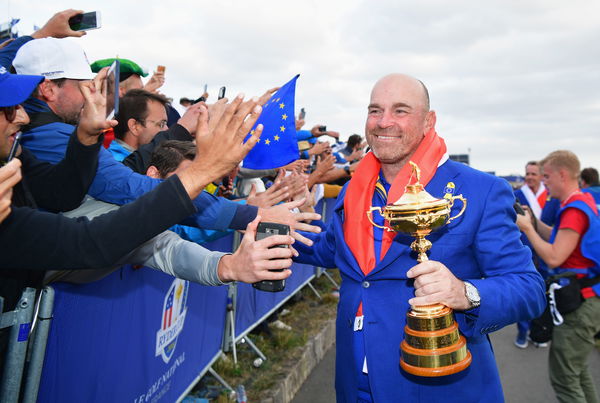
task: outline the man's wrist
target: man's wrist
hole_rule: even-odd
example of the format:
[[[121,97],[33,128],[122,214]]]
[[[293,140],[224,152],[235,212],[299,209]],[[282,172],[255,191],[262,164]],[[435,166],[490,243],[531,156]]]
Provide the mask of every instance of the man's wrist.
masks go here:
[[[223,255],[219,261],[217,268],[217,275],[219,280],[223,283],[228,283],[233,281],[231,273],[231,260],[233,259],[231,254]]]
[[[77,138],[80,143],[87,146],[93,145],[98,143],[99,141],[100,136],[102,135],[102,131],[92,134],[87,131],[80,126],[77,126]]]

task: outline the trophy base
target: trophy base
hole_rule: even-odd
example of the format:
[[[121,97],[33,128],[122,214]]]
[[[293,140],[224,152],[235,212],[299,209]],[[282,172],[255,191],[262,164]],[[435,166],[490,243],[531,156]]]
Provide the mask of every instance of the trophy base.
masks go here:
[[[450,375],[460,372],[467,368],[471,364],[472,358],[471,353],[467,350],[467,357],[462,361],[455,364],[449,365],[444,367],[434,368],[426,368],[415,366],[408,364],[402,360],[400,361],[401,367],[404,371],[413,375],[425,377],[438,377]]]
[[[459,334],[458,326],[454,319],[452,309],[440,304],[415,307],[407,314],[407,324],[405,328],[405,339],[401,344],[401,358],[400,363],[403,370],[414,375],[428,377],[436,377],[450,375],[466,369],[472,361],[472,356],[467,349],[465,337]]]

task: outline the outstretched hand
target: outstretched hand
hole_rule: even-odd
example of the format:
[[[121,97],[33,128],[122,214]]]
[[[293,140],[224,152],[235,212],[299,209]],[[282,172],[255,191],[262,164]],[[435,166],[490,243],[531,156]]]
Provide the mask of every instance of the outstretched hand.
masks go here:
[[[165,81],[165,72],[163,71],[154,71],[153,75],[151,77],[148,81],[144,86],[143,89],[149,92],[157,92],[158,89],[163,86],[163,85]]]
[[[291,210],[301,207],[305,202],[305,199],[303,198],[298,200],[282,204],[266,209],[259,209],[259,214],[263,217],[264,221],[279,223],[290,226],[292,236],[297,240],[309,246],[313,244],[312,240],[308,239],[296,231],[299,231],[318,233],[322,232],[320,226],[311,225],[307,223],[312,221],[321,219],[321,215],[316,213],[304,212],[295,213]]]
[[[85,101],[83,108],[81,112],[79,124],[77,128],[77,133],[79,141],[85,145],[95,144],[98,140],[98,136],[105,130],[115,126],[119,123],[115,120],[106,120],[106,113],[107,93],[106,82],[106,78],[109,67],[104,67],[91,81],[80,81],[79,87],[84,97]]]
[[[218,266],[218,275],[220,280],[224,282],[235,281],[240,281],[248,283],[253,283],[264,280],[283,280],[291,275],[289,268],[292,264],[293,249],[289,248],[272,248],[277,245],[290,245],[294,244],[294,239],[287,235],[273,235],[259,241],[255,240],[257,227],[262,218],[258,215],[247,227],[239,247],[234,254],[222,256]],[[283,269],[281,272],[271,271]]]
[[[289,198],[290,196],[289,188],[284,180],[286,170],[280,169],[278,174],[272,186],[263,192],[257,192],[255,184],[252,184],[250,192],[246,200],[247,204],[263,208],[269,208]]]
[[[196,143],[196,156],[190,165],[178,175],[189,196],[194,199],[207,184],[223,177],[236,167],[258,141],[263,129],[262,125],[258,125],[251,136],[244,142],[246,136],[258,118],[262,110],[256,98],[243,102],[243,95],[238,95],[225,109],[218,121],[208,120],[208,108],[204,105],[200,105],[198,124],[195,137]]]

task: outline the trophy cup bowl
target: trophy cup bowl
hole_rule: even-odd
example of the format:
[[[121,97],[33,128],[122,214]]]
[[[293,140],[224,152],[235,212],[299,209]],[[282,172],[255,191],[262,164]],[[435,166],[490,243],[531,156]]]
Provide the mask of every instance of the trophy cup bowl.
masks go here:
[[[466,339],[459,333],[452,309],[441,304],[433,304],[422,306],[412,306],[408,313],[405,329],[405,338],[401,344],[401,367],[408,373],[419,376],[434,377],[449,375],[462,371],[470,365],[472,358],[466,346]],[[433,231],[442,227],[463,214],[468,203],[462,195],[454,196],[447,195],[442,199],[433,198],[420,183],[420,169],[411,161],[417,180],[416,184],[406,186],[404,195],[397,201],[384,207],[371,207],[367,212],[367,217],[373,225],[387,231],[400,232],[411,235],[415,238],[411,245],[411,249],[418,253],[417,262],[428,261],[426,252],[433,246],[425,237]],[[375,210],[388,222],[388,226],[380,226],[373,221],[372,215]],[[451,209],[456,199],[462,201],[462,209],[454,216],[450,217]]]

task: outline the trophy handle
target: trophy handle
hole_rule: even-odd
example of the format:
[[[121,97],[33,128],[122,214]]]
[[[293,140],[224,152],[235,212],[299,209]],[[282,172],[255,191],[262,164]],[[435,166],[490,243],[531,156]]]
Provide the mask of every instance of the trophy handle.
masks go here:
[[[372,212],[374,211],[378,211],[381,216],[382,214],[381,207],[370,207],[370,208],[366,213],[367,217],[372,225],[379,228],[384,229],[388,231],[392,231],[391,229],[385,226],[382,226],[375,223],[372,218]]]
[[[463,205],[462,208],[458,214],[453,217],[451,217],[448,219],[448,223],[449,223],[453,220],[459,217],[463,214],[465,210],[467,205],[467,200],[461,195],[457,195],[459,196],[454,196],[451,198],[451,202],[450,207],[452,207],[454,203],[454,200],[457,199],[461,200]]]

